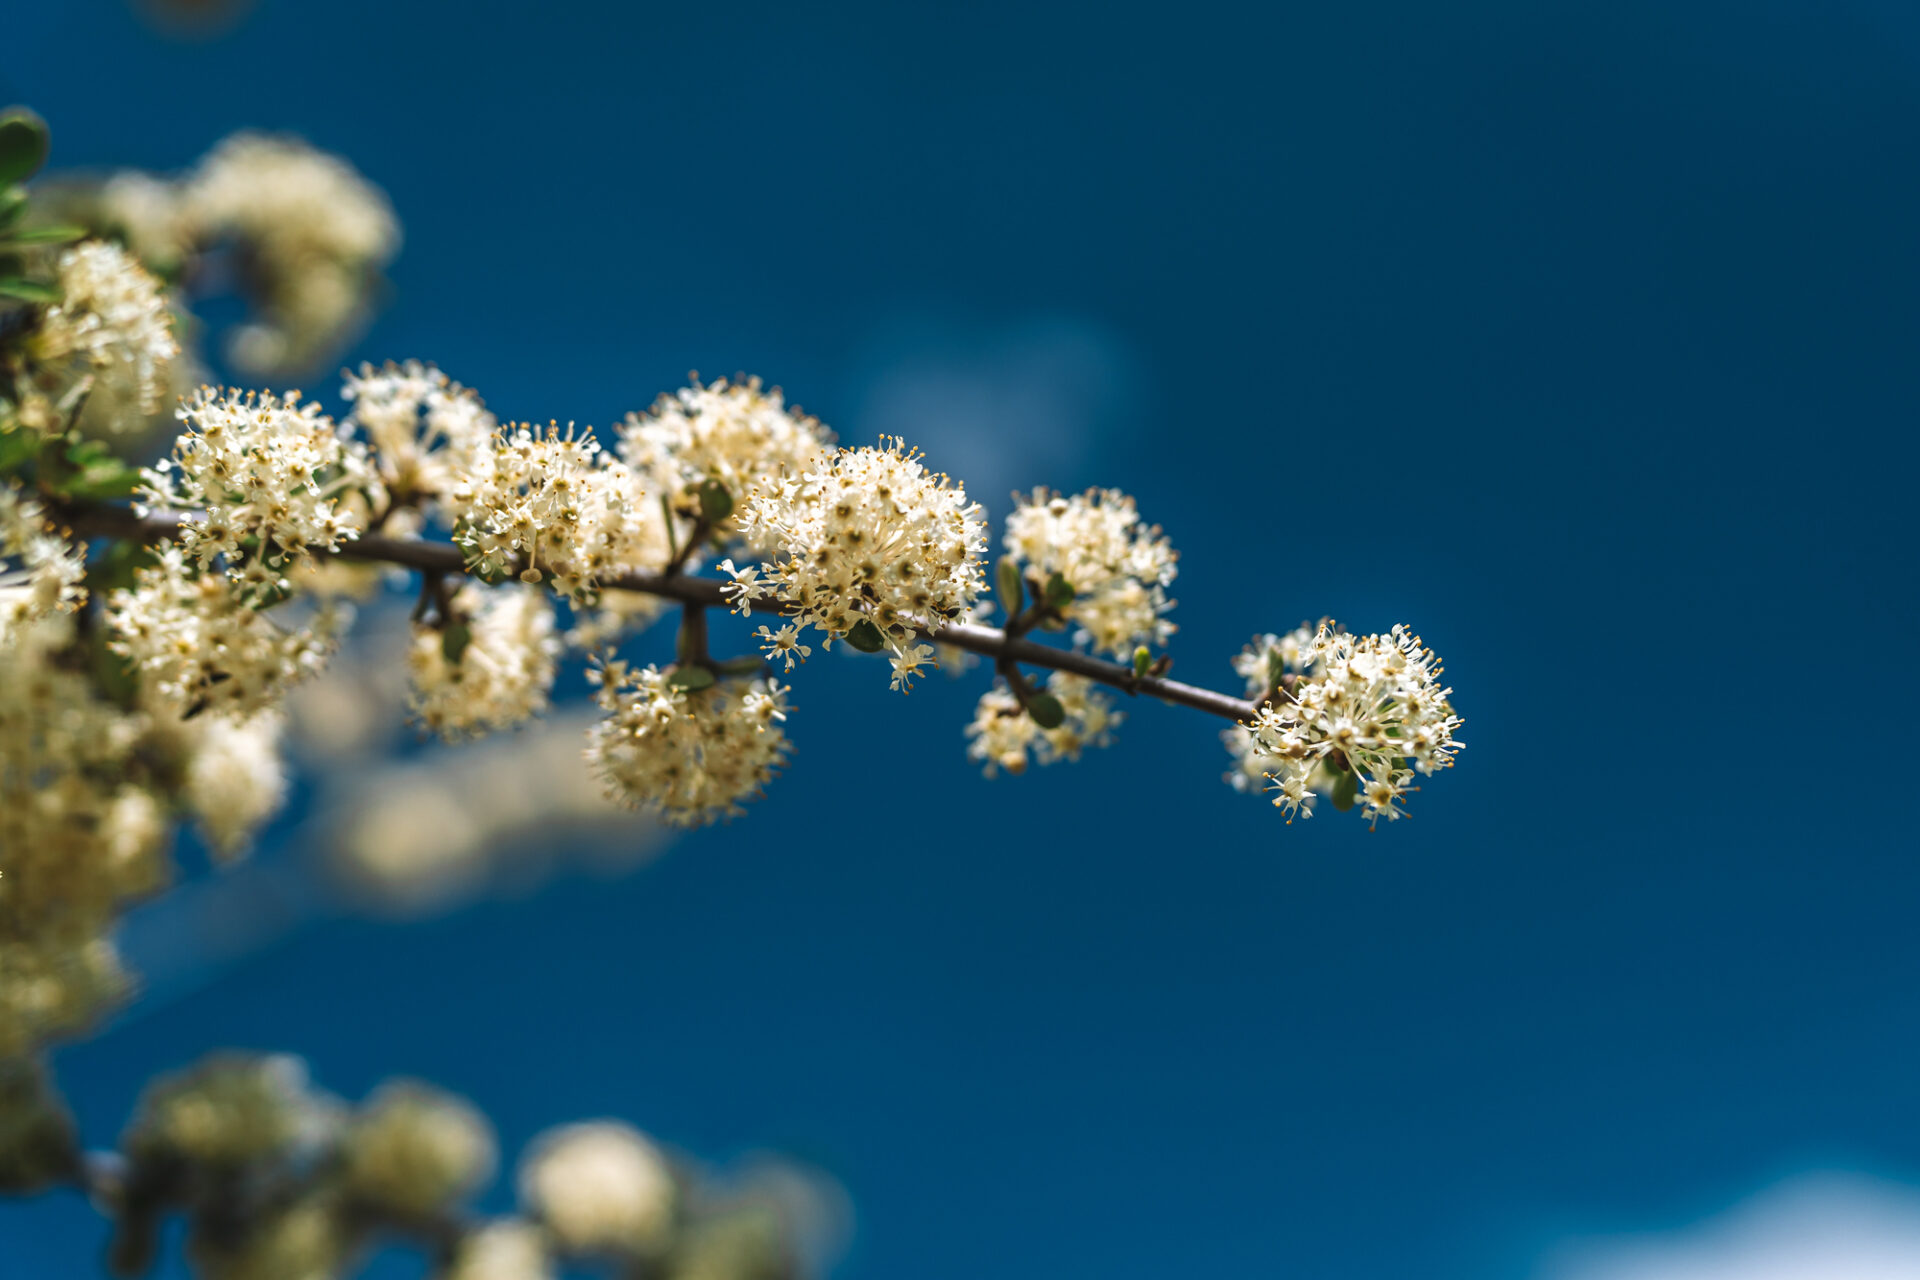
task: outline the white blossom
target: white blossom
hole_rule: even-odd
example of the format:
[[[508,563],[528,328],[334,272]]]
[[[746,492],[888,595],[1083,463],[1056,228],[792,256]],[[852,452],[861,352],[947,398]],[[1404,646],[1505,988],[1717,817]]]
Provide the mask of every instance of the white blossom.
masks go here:
[[[17,627],[57,612],[70,612],[85,601],[85,562],[79,549],[56,532],[38,503],[12,484],[0,480],[0,645],[6,644],[8,635]],[[5,569],[7,561],[16,562],[17,569]]]
[[[230,136],[204,157],[180,188],[181,215],[198,243],[236,238],[245,249],[260,315],[232,335],[228,351],[238,365],[252,372],[269,373],[306,368],[352,333],[367,315],[381,269],[399,247],[400,227],[384,194],[339,158],[319,151],[297,138],[245,132]]]
[[[1007,553],[1026,567],[1028,578],[1040,592],[1056,573],[1072,588],[1073,600],[1059,610],[1063,617],[1077,626],[1076,642],[1126,658],[1139,644],[1164,645],[1176,628],[1164,616],[1173,606],[1165,591],[1177,573],[1177,556],[1159,528],[1142,523],[1133,498],[1116,489],[1094,489],[1068,497],[1038,487],[1029,495],[1015,494],[1016,507],[1006,521],[1004,543]]]
[[[368,363],[345,378],[341,395],[355,406],[346,426],[368,441],[374,473],[388,497],[412,501],[434,499],[451,491],[491,447],[498,424],[475,392],[449,379],[434,366],[411,360],[401,364],[389,363],[377,369]]]
[[[741,802],[757,796],[784,761],[789,746],[781,724],[786,717],[785,688],[770,680],[724,679],[700,689],[686,689],[653,665],[629,672],[625,665],[614,661],[598,672],[598,702],[608,714],[589,731],[588,762],[605,783],[609,797],[628,805],[653,810],[675,825],[701,825],[742,812]]]
[[[659,1252],[671,1234],[678,1195],[675,1180],[663,1153],[644,1135],[620,1122],[602,1121],[568,1126],[545,1135],[527,1155],[521,1174],[521,1194],[530,1211],[546,1226],[563,1252],[588,1255],[645,1256]]]
[[[664,518],[648,510],[639,476],[624,464],[607,458],[590,431],[521,425],[502,432],[454,487],[446,504],[455,521],[455,539],[465,548],[471,570],[489,577],[512,571],[528,584],[547,581],[578,604],[598,601],[600,579],[627,569],[659,569],[667,558]]]
[[[509,1219],[490,1222],[461,1237],[441,1280],[552,1280],[555,1273],[543,1232],[529,1223]]]
[[[554,610],[544,593],[514,584],[492,589],[470,582],[452,596],[453,625],[466,628],[467,642],[457,649],[458,661],[449,660],[446,629],[416,624],[408,656],[412,680],[409,707],[415,719],[447,740],[455,740],[517,725],[546,709],[561,645],[554,633]]]
[[[99,385],[112,387],[128,395],[143,415],[156,412],[168,383],[169,367],[180,353],[161,286],[132,256],[115,244],[91,240],[62,251],[57,266],[60,301],[48,305],[27,347],[37,361],[50,365],[78,358]]]
[[[619,433],[619,456],[688,517],[700,515],[699,488],[706,484],[718,485],[735,505],[755,490],[811,470],[827,456],[834,439],[819,421],[786,407],[779,389],[765,389],[756,377],[742,382],[694,383],[670,395],[663,395],[646,414],[629,414]],[[719,523],[723,534],[735,530],[730,516]],[[773,545],[753,545],[756,552],[771,554]]]
[[[214,853],[230,858],[246,848],[264,825],[284,804],[288,783],[280,751],[285,720],[276,710],[265,710],[241,720],[223,714],[194,720],[181,797]]]
[[[301,402],[296,391],[283,398],[264,392],[217,391],[208,386],[182,405],[178,415],[187,428],[176,440],[171,456],[144,472],[144,500],[154,505],[203,513],[182,523],[178,542],[203,568],[224,557],[228,574],[257,593],[285,588],[278,571],[318,547],[333,549],[358,535],[358,519],[336,496],[364,474],[364,461],[347,448],[341,432],[314,402]],[[257,541],[257,552],[244,544]]]
[[[1450,766],[1461,744],[1452,735],[1461,722],[1453,712],[1436,655],[1404,627],[1395,626],[1390,634],[1355,636],[1325,621],[1304,641],[1304,629],[1287,637],[1259,636],[1234,664],[1248,682],[1249,696],[1263,700],[1252,722],[1225,735],[1237,768],[1227,776],[1238,788],[1251,789],[1250,774],[1257,770],[1266,778],[1276,805],[1290,817],[1311,814],[1315,794],[1328,794],[1341,804],[1360,803],[1372,823],[1404,816],[1401,803],[1416,773],[1429,774]]]
[[[1004,679],[998,680],[977,702],[974,718],[966,728],[970,758],[983,762],[985,776],[992,777],[1001,769],[1015,775],[1025,772],[1030,758],[1039,764],[1077,760],[1084,748],[1108,746],[1124,714],[1115,709],[1111,698],[1086,678],[1064,672],[1053,672],[1045,690],[1059,701],[1066,717],[1057,728],[1044,729],[1031,718]]]
[[[909,651],[919,630],[967,619],[981,587],[986,522],[981,508],[945,476],[929,472],[897,438],[879,448],[842,449],[799,476],[768,485],[750,501],[742,530],[750,544],[778,546],[780,557],[769,573],[790,616],[827,633],[824,648],[863,622],[875,627],[882,642],[897,655]]]
[[[147,693],[174,716],[214,712],[245,718],[273,707],[289,687],[319,671],[334,648],[341,614],[323,607],[308,624],[283,626],[249,599],[240,585],[217,573],[196,573],[179,547],[164,547],[153,565],[136,570],[134,587],[113,591],[107,608],[111,649],[131,661]]]
[[[362,1105],[345,1133],[343,1179],[355,1199],[404,1216],[419,1217],[441,1209],[479,1189],[493,1174],[498,1154],[492,1130],[485,1117],[463,1099],[419,1082],[390,1080]]]

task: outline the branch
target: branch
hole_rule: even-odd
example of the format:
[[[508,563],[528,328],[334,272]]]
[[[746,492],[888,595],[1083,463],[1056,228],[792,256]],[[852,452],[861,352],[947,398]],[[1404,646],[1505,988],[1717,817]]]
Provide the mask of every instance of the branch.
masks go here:
[[[1140,693],[1240,723],[1254,718],[1255,703],[1224,693],[1155,676],[1136,676],[1131,669],[1081,652],[1046,646],[996,628],[953,622],[937,629],[922,629],[922,637],[934,643],[950,645],[1001,662],[1014,662],[1074,674],[1133,694]],[[58,519],[78,534],[150,543],[168,539],[193,513],[155,512],[143,517],[123,506],[70,500],[57,506]],[[333,551],[315,550],[345,559],[390,564],[430,573],[466,574],[465,553],[451,543],[365,534]],[[718,581],[669,573],[630,571],[599,580],[600,588],[648,594],[694,607],[732,608]],[[764,598],[751,603],[754,612],[778,615],[785,613],[782,601]]]

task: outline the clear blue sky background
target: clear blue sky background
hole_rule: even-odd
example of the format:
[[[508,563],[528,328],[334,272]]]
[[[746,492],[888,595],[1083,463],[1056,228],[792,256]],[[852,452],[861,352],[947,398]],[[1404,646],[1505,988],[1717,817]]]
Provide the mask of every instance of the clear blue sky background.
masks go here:
[[[759,371],[856,441],[900,428],[1004,511],[1012,484],[1126,485],[1181,548],[1179,673],[1218,685],[1247,634],[1330,613],[1363,630],[1410,621],[1445,655],[1472,746],[1391,831],[1328,815],[1301,826],[1223,788],[1214,724],[1143,704],[1115,748],[1078,766],[989,784],[964,760],[959,732],[978,684],[934,681],[902,701],[871,664],[815,660],[799,683],[795,764],[748,820],[686,839],[645,871],[404,927],[341,920],[305,931],[196,993],[59,1056],[95,1139],[112,1136],[143,1078],[221,1044],[295,1050],[345,1094],[402,1070],[466,1091],[497,1119],[510,1149],[548,1121],[615,1112],[696,1153],[784,1146],[841,1177],[860,1212],[848,1280],[1215,1276],[1515,1279],[1561,1231],[1676,1222],[1809,1165],[1920,1177],[1920,941],[1915,938],[1913,424],[1920,397],[1920,21],[1891,0],[1187,6],[263,3],[248,24],[212,44],[163,43],[110,0],[56,0],[8,13],[0,90],[49,116],[60,162],[181,167],[233,126],[287,127],[349,157],[391,193],[408,231],[393,304],[353,357],[422,356],[480,388],[503,414],[605,423],[696,369]],[[74,1275],[98,1236],[81,1208],[0,1208],[0,1274]]]

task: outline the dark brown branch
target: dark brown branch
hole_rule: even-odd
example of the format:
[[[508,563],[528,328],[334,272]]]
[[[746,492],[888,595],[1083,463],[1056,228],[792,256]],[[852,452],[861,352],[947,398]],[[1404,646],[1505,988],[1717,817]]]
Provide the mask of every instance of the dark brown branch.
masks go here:
[[[992,627],[955,623],[922,633],[928,641],[949,645],[992,659],[1069,672],[1131,693],[1139,693],[1238,722],[1250,720],[1257,709],[1250,700],[1160,677],[1134,675],[1130,668],[1077,651],[1046,646]],[[191,515],[158,511],[142,517],[127,508],[108,504],[72,502],[61,505],[57,517],[77,534],[151,542],[171,537]],[[461,574],[468,572],[464,552],[450,543],[366,534],[330,553],[344,559],[390,564],[430,573]],[[695,607],[731,608],[718,580],[680,575],[631,571],[600,580],[600,588],[644,593]],[[785,608],[776,598],[752,601],[753,612],[780,615]]]

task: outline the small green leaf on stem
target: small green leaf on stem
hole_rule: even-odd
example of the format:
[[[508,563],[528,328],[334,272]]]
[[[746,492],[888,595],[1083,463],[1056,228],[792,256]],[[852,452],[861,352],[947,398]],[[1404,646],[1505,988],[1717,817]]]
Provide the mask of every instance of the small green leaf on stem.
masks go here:
[[[668,677],[668,683],[672,686],[691,692],[707,689],[715,684],[716,678],[713,672],[704,666],[685,666],[676,668]]]
[[[1349,811],[1355,806],[1358,787],[1358,775],[1350,769],[1341,773],[1337,779],[1330,798],[1334,807],[1341,812]]]
[[[1075,592],[1071,584],[1060,573],[1055,572],[1048,579],[1045,585],[1044,603],[1049,607],[1056,610],[1063,609],[1073,601]]]
[[[1144,645],[1140,645],[1135,650],[1132,659],[1132,666],[1133,674],[1136,679],[1146,676],[1151,666],[1152,656],[1150,649]]]
[[[463,622],[448,625],[443,631],[441,644],[443,656],[450,665],[457,666],[461,664],[465,652],[473,640],[473,632],[470,625]]]
[[[50,147],[50,134],[45,122],[34,112],[24,107],[13,107],[0,112],[0,186],[7,186],[24,181],[34,175],[45,163]]]
[[[61,296],[60,292],[51,286],[15,277],[0,277],[0,297],[8,297],[31,303],[48,303],[58,301]]]
[[[1018,566],[1012,557],[1002,557],[998,562],[996,570],[996,582],[999,599],[1009,618],[1017,616],[1024,607],[1024,595],[1022,579]]]
[[[74,226],[50,226],[24,230],[6,237],[11,245],[42,245],[71,243],[85,238],[88,233],[85,228]]]
[[[12,225],[25,211],[28,201],[27,191],[22,187],[16,185],[0,187],[0,229]]]
[[[1045,692],[1033,692],[1025,700],[1026,710],[1035,723],[1043,729],[1056,729],[1064,723],[1066,713],[1062,703],[1054,696]]]
[[[726,519],[734,510],[734,501],[728,489],[717,480],[708,480],[699,486],[698,497],[703,518],[710,524],[716,524]]]
[[[846,633],[844,638],[849,645],[859,651],[869,653],[878,652],[885,647],[885,638],[876,626],[869,620],[863,619],[858,622]]]

